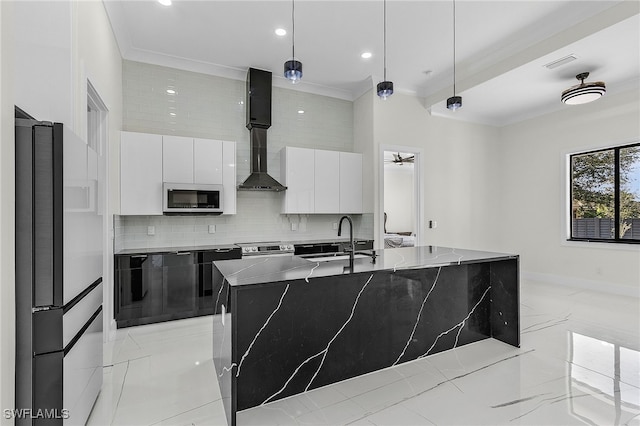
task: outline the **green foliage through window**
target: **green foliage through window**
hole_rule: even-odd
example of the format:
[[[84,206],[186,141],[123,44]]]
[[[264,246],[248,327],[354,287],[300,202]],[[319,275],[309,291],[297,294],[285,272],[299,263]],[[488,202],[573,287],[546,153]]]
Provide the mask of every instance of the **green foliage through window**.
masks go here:
[[[640,242],[640,144],[571,155],[571,239],[629,242]]]

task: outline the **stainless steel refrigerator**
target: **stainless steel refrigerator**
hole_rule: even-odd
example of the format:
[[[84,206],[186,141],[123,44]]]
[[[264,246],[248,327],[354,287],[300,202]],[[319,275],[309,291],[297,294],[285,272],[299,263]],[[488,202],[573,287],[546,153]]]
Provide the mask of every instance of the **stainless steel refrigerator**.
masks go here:
[[[17,425],[81,425],[85,424],[102,385],[103,328],[102,313],[102,216],[100,199],[97,191],[101,188],[98,157],[96,151],[62,124],[37,121],[16,107],[15,141],[16,173],[16,376],[15,381],[16,397],[14,414]]]

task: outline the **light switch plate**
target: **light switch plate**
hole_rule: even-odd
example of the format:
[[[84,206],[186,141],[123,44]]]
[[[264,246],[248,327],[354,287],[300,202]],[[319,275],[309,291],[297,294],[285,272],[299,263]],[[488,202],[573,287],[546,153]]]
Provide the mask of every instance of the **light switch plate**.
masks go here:
[[[296,223],[291,223],[291,230],[293,231],[297,231],[298,227],[298,224]]]
[[[149,236],[155,235],[155,226],[148,226],[147,229],[147,235],[151,235]]]
[[[208,225],[208,233],[210,234],[214,234],[216,231],[216,225]]]

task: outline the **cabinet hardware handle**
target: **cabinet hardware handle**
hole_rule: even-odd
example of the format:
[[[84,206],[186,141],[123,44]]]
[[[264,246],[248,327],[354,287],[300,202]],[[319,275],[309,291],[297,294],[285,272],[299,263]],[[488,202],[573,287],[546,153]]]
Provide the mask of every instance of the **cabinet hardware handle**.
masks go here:
[[[189,255],[192,253],[190,252],[176,252],[176,255],[180,256],[183,255]]]
[[[147,255],[132,255],[131,258],[146,258],[149,256]]]
[[[312,248],[315,246],[313,245],[303,245],[300,247],[305,248]]]
[[[229,249],[215,249],[214,251],[218,253],[227,253],[233,251],[233,249],[231,248]]]

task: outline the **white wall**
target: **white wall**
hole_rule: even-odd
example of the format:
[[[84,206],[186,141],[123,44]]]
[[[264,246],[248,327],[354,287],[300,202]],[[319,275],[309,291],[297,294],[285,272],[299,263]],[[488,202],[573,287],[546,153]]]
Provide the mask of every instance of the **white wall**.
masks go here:
[[[374,204],[376,213],[379,208],[379,145],[397,145],[422,148],[424,152],[422,185],[424,201],[424,223],[435,219],[439,226],[435,229],[423,229],[423,244],[490,250],[494,247],[487,243],[493,230],[490,224],[496,208],[491,201],[497,194],[493,185],[494,159],[499,144],[497,128],[430,116],[419,98],[401,93],[396,93],[385,101],[373,98],[374,156],[372,167],[375,174]],[[382,240],[379,231],[381,218],[376,214],[375,224],[376,240],[380,246]]]
[[[14,117],[13,88],[12,45],[10,37],[13,24],[12,17],[11,2],[0,2],[0,81],[0,148],[0,199],[2,203],[0,209],[0,348],[0,409],[12,408],[14,403],[15,324],[14,289],[15,237],[14,239],[15,219],[13,207],[15,200],[15,169],[14,165],[15,151],[13,142],[14,138],[13,115]],[[3,415],[0,419],[0,424],[5,425],[13,424],[12,420],[5,419]]]
[[[14,288],[15,284],[14,269],[15,254],[14,249],[14,151],[13,106],[17,105],[40,120],[63,122],[85,140],[86,136],[86,78],[90,78],[109,108],[110,143],[119,139],[121,124],[121,58],[101,1],[72,1],[14,2],[0,2],[1,21],[0,42],[2,46],[0,99],[2,108],[0,173],[2,177],[0,188],[2,203],[0,213],[0,279],[0,343],[2,348],[0,361],[1,373],[0,398],[1,408],[13,408],[14,376]],[[2,416],[2,425],[14,423]]]
[[[386,229],[388,233],[403,232],[415,232],[414,227],[415,208],[414,195],[414,164],[408,163],[402,165],[391,163],[384,165],[384,210],[387,214]]]
[[[501,170],[495,184],[500,189],[498,216],[500,226],[496,227],[498,239],[495,243],[503,250],[521,254],[521,269],[532,278],[626,294],[640,295],[640,247],[636,245],[567,242],[565,225],[567,216],[565,201],[566,172],[564,162],[568,153],[636,142],[640,139],[640,105],[637,89],[622,94],[608,95],[597,101],[586,105],[569,107],[564,110],[503,128],[500,137],[500,149],[496,169]]]

